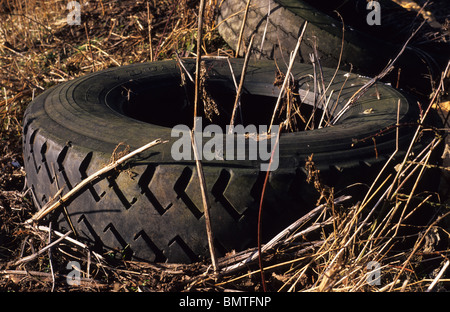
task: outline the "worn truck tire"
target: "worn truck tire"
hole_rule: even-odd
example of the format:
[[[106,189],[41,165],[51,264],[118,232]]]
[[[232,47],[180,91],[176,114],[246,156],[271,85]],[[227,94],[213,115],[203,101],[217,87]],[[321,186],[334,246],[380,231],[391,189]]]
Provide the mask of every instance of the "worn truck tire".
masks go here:
[[[193,117],[192,83],[182,84],[180,68],[175,61],[162,61],[113,68],[84,76],[56,86],[39,95],[28,107],[24,118],[23,147],[27,184],[32,189],[37,205],[42,207],[63,187],[62,195],[72,189],[81,181],[119,156],[114,152],[121,141],[133,150],[158,138],[169,142],[156,146],[109,175],[100,177],[65,204],[65,208],[54,212],[46,219],[55,221],[63,232],[73,228],[78,239],[88,241],[101,250],[116,251],[124,256],[158,262],[192,262],[209,256],[202,202],[194,160],[175,161],[171,155],[171,147],[178,137],[171,137],[172,127],[179,124],[191,125]],[[262,225],[264,237],[268,238],[313,207],[314,187],[306,182],[305,159],[311,155],[325,182],[337,188],[352,181],[360,182],[374,174],[396,147],[395,127],[399,102],[399,157],[403,157],[415,130],[418,114],[415,102],[387,85],[379,83],[373,87],[333,126],[316,130],[282,134],[279,143],[279,168],[271,172],[264,199]],[[233,250],[241,250],[255,245],[259,203],[265,172],[260,170],[261,160],[222,160],[202,161],[211,211],[212,227],[219,256]],[[271,61],[250,61],[243,88],[242,105],[244,120],[256,124],[268,124],[280,87],[273,84],[277,71],[277,65]],[[235,89],[227,61],[223,59],[205,59],[208,76],[206,89],[217,104],[220,114],[214,122],[223,126],[227,124],[235,95]],[[337,112],[367,79],[354,74],[338,72],[328,91],[335,90],[329,103],[337,103]],[[311,91],[312,65],[296,64],[292,71],[300,86],[299,92],[308,108],[314,101]],[[433,137],[433,132],[427,131],[415,146],[420,151]],[[241,73],[242,59],[232,59],[234,73]],[[324,82],[330,81],[335,70],[323,68]],[[191,74],[195,69],[195,60],[188,59],[183,62]]]
[[[381,0],[382,18],[381,26],[366,26],[367,11],[365,7],[367,1],[357,1],[359,7],[350,7],[355,1],[318,1],[286,0],[271,0],[269,1],[252,1],[248,12],[239,55],[243,55],[250,37],[255,34],[252,55],[257,58],[275,59],[279,63],[289,63],[289,55],[295,48],[305,20],[308,24],[296,60],[303,63],[310,63],[310,58],[315,46],[322,66],[336,69],[339,64],[341,69],[372,77],[380,73],[386,66],[390,60],[394,59],[413,30],[405,27],[383,27],[387,24],[392,25],[401,23],[384,20],[389,17],[388,10],[394,11],[397,7],[402,8],[388,0]],[[398,69],[402,69],[398,86],[418,95],[428,95],[431,91],[430,74],[436,79],[448,63],[449,42],[440,44],[434,43],[432,47],[416,46],[409,45],[395,64],[396,69],[383,80],[397,86]],[[219,34],[236,51],[247,0],[225,0],[221,2],[217,21]],[[345,29],[344,37],[342,33],[342,22],[331,9],[335,7],[343,10]],[[403,11],[401,20],[414,20],[415,15],[412,11],[407,17]],[[270,9],[269,23],[267,25],[269,3]],[[339,62],[342,44],[343,48],[340,63]],[[261,49],[263,37],[264,43]]]

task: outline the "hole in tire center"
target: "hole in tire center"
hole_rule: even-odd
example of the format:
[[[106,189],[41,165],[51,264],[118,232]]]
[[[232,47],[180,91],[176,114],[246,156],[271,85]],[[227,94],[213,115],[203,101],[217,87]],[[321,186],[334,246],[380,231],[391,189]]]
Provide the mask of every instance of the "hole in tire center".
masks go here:
[[[148,123],[170,128],[182,124],[192,128],[193,124],[194,98],[194,83],[188,82],[182,87],[181,82],[172,78],[169,82],[161,81],[148,83],[132,81],[115,88],[107,95],[107,105],[117,112],[134,119]],[[198,108],[197,116],[202,118],[203,127],[212,124],[219,125],[224,132],[230,122],[236,95],[236,90],[231,81],[221,80],[208,80],[205,88],[206,92],[201,92]],[[240,100],[241,106],[237,110],[234,124],[251,125],[269,125],[276,103],[278,94],[267,96],[267,89],[274,90],[279,89],[266,83],[254,84],[247,90],[244,86]],[[295,126],[296,131],[304,131],[307,122],[311,119],[311,123],[316,129],[324,111],[319,108],[313,109],[312,103],[306,101],[301,103],[299,95],[293,95],[296,99],[296,110],[291,108],[291,120]],[[282,100],[275,117],[274,124],[278,124],[286,119],[286,100]],[[204,108],[205,104],[213,112],[215,106],[219,114],[212,112],[211,121],[207,118]],[[253,92],[249,89],[266,89],[265,94],[259,94],[262,92]],[[314,110],[314,118],[310,117]],[[154,86],[149,89],[148,85]],[[209,101],[209,105],[204,103]]]

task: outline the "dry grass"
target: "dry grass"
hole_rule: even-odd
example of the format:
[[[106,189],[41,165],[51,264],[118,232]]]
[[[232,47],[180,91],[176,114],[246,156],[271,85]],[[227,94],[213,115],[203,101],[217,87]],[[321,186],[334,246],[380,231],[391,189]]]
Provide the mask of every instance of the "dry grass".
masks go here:
[[[21,151],[21,125],[23,112],[33,97],[55,84],[92,72],[115,66],[174,57],[175,51],[181,56],[195,56],[197,45],[197,19],[198,1],[96,1],[82,6],[82,26],[68,26],[65,19],[67,13],[65,1],[10,0],[0,2],[0,118],[1,122],[0,161],[0,290],[13,291],[191,291],[258,290],[262,288],[256,248],[217,260],[222,274],[217,281],[208,262],[189,265],[154,264],[124,260],[116,255],[94,253],[87,246],[44,226],[34,227],[23,223],[35,213],[29,193],[22,191],[25,177]],[[431,193],[420,183],[423,175],[431,169],[429,163],[435,145],[431,145],[413,160],[405,158],[398,166],[398,174],[376,179],[362,202],[352,205],[335,196],[332,190],[321,184],[312,158],[309,163],[311,181],[322,194],[320,205],[262,248],[261,262],[267,289],[274,291],[409,291],[448,290],[448,277],[445,273],[450,250],[449,193]],[[214,10],[217,4],[214,0],[206,1],[201,50],[205,53],[216,53],[226,47],[214,30]],[[80,261],[82,278],[80,285],[67,285],[66,278],[70,271],[65,265],[72,260]],[[448,110],[441,106],[445,101],[447,87],[442,79],[442,88],[434,93],[430,104],[448,118]],[[287,100],[286,119],[290,128],[289,120],[295,115],[303,118]],[[50,241],[59,242],[51,248],[44,249]],[[418,127],[417,137],[424,130]],[[287,88],[288,99],[292,92]],[[440,169],[446,174],[448,168]],[[380,272],[379,285],[376,278]]]

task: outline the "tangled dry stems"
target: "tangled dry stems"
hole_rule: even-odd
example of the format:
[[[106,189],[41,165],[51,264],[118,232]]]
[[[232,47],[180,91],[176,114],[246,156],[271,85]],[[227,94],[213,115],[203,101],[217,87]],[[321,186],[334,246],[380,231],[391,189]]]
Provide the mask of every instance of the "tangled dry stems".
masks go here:
[[[21,121],[24,110],[33,97],[51,86],[87,73],[124,64],[169,58],[177,53],[181,56],[194,56],[196,45],[196,1],[122,1],[121,6],[113,1],[90,2],[83,10],[83,19],[87,22],[79,26],[68,26],[65,22],[66,13],[64,1],[13,0],[0,2],[0,87],[1,141],[0,218],[0,288],[4,290],[111,291],[192,291],[261,290],[260,269],[257,263],[258,248],[230,254],[218,261],[221,275],[219,280],[214,276],[208,260],[190,265],[172,264],[156,264],[125,260],[120,250],[100,254],[92,251],[90,247],[46,226],[33,226],[23,224],[35,211],[29,191],[23,190],[25,175],[21,166]],[[268,290],[277,291],[419,291],[448,289],[447,269],[449,248],[449,208],[447,199],[426,191],[417,191],[421,176],[429,169],[428,162],[436,145],[432,144],[413,160],[405,159],[400,165],[398,174],[374,181],[362,202],[353,203],[335,195],[333,191],[320,183],[320,174],[314,167],[313,158],[309,160],[311,182],[322,195],[317,207],[262,247],[262,262]],[[214,17],[215,1],[206,1],[202,52],[219,51],[226,46],[215,32]],[[81,285],[67,285],[67,263],[74,260],[81,264]],[[446,88],[435,91],[430,104],[439,110]],[[433,212],[425,222],[414,223],[415,216],[425,210]],[[298,111],[290,111],[287,103],[287,120]],[[381,271],[380,284],[374,279]]]

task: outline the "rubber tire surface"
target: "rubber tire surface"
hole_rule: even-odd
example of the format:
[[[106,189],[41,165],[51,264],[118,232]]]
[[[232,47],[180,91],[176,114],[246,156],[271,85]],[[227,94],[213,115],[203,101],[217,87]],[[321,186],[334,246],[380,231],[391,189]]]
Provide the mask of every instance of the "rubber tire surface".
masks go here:
[[[66,205],[67,215],[61,211],[54,212],[51,218],[57,221],[61,230],[69,230],[68,217],[73,225],[78,239],[88,241],[100,249],[118,250],[128,257],[159,262],[192,262],[209,256],[200,190],[194,160],[174,161],[171,155],[171,145],[179,138],[171,136],[170,123],[177,124],[187,116],[191,119],[193,107],[185,102],[179,66],[173,60],[113,68],[81,77],[49,89],[35,99],[27,109],[24,120],[23,148],[28,187],[32,189],[38,204],[42,207],[62,186],[64,195],[82,180],[109,163],[117,145],[122,141],[133,150],[157,138],[170,141],[153,148],[113,174],[98,179],[78,196]],[[266,240],[313,207],[310,198],[311,186],[305,182],[305,159],[312,154],[318,168],[331,185],[363,180],[390,156],[395,147],[395,129],[398,100],[400,104],[400,124],[406,124],[417,121],[416,105],[401,93],[383,84],[377,84],[377,91],[373,87],[341,119],[335,126],[311,131],[284,134],[280,137],[278,169],[270,173],[263,209],[263,231]],[[259,201],[265,172],[260,171],[260,162],[253,160],[202,161],[211,208],[212,226],[219,255],[232,250],[242,250],[255,245]],[[269,97],[275,101],[280,89],[272,84],[278,67],[271,61],[251,61],[246,75],[242,98],[252,95]],[[335,91],[330,102],[337,101],[338,109],[368,79],[339,71],[330,89]],[[209,86],[219,85],[218,90],[229,90],[232,99],[235,91],[227,61],[206,59],[209,76]],[[399,145],[401,150],[397,156],[402,157],[416,127],[400,127]],[[296,64],[292,72],[300,81],[312,73],[312,65]],[[433,138],[432,132],[427,132],[416,146],[419,150]],[[241,73],[242,60],[232,59],[234,73]],[[335,70],[323,68],[325,82],[330,81]],[[195,69],[195,60],[187,59],[184,64],[192,74]],[[376,152],[371,139],[354,144],[355,140],[361,140],[376,134]],[[343,87],[339,100],[336,94]],[[224,116],[226,109],[220,107]],[[143,105],[136,108],[133,103]],[[133,106],[137,113],[133,116]]]
[[[380,73],[386,66],[398,53],[408,37],[401,40],[397,39],[393,42],[383,39],[396,36],[391,32],[400,33],[399,29],[386,30],[381,26],[368,26],[376,29],[371,32],[385,33],[380,38],[347,26],[348,22],[344,20],[346,27],[343,42],[342,38],[342,23],[339,18],[335,18],[310,5],[306,1],[296,0],[270,0],[270,20],[266,30],[268,7],[268,1],[252,1],[249,10],[243,36],[244,41],[241,45],[240,55],[244,54],[244,46],[251,36],[255,35],[253,46],[253,56],[277,60],[278,63],[288,63],[290,53],[294,50],[305,21],[309,22],[296,60],[303,63],[310,63],[310,56],[313,52],[313,47],[315,42],[321,65],[325,67],[337,68],[339,61],[342,43],[344,44],[340,69],[372,77]],[[448,53],[450,44],[439,45],[431,60],[428,56],[431,52],[424,53],[420,48],[408,46],[396,63],[396,70],[386,77],[384,81],[397,85],[397,69],[401,69],[400,86],[417,94],[430,94],[430,82],[426,75],[431,74],[438,78],[448,61]],[[217,22],[219,33],[232,48],[236,50],[247,0],[226,0],[221,3]],[[389,15],[383,10],[394,10],[397,5],[387,1],[381,0],[382,19]],[[348,16],[361,24],[365,24],[366,15],[369,11],[365,10],[359,14]],[[260,48],[264,33],[266,32],[262,51]],[[382,20],[382,25],[393,23]],[[402,13],[403,19],[406,13]]]

